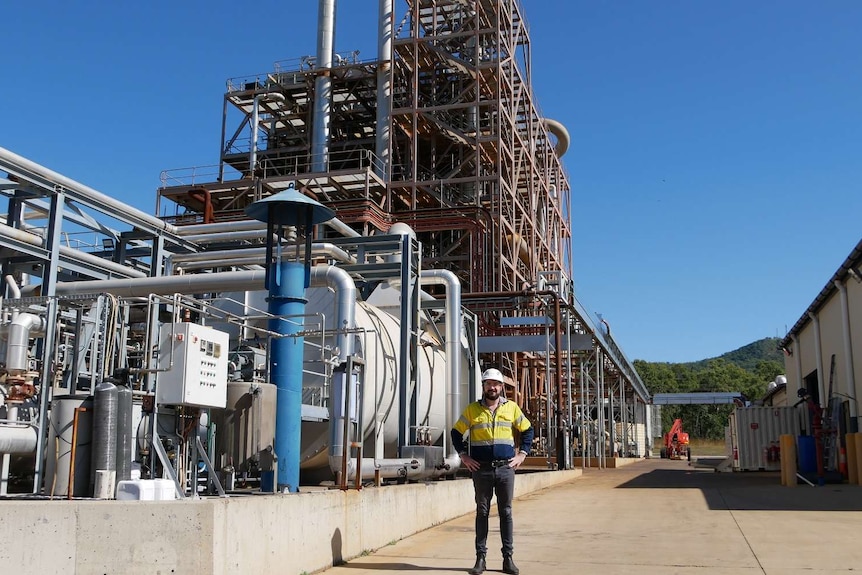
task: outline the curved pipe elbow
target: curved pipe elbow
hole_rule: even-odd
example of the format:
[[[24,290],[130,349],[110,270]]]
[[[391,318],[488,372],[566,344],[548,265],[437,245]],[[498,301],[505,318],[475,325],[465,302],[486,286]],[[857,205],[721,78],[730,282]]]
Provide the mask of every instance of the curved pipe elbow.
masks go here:
[[[566,152],[570,144],[570,136],[568,131],[564,125],[560,122],[552,119],[544,118],[543,122],[547,130],[556,137],[557,142],[554,148],[556,154],[560,159]]]
[[[45,320],[39,316],[27,313],[21,313],[12,320],[9,326],[8,333],[7,358],[7,369],[10,374],[15,375],[28,370],[29,340],[32,333],[44,333],[45,327]]]

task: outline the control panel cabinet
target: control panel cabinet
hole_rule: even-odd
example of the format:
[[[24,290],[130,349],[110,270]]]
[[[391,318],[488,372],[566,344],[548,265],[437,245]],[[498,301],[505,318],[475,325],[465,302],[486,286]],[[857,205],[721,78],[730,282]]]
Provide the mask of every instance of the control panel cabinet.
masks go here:
[[[212,408],[225,408],[227,401],[228,357],[229,334],[209,327],[191,323],[172,323],[161,326],[158,362],[159,372],[157,376],[156,391],[156,402],[163,405],[176,405]]]

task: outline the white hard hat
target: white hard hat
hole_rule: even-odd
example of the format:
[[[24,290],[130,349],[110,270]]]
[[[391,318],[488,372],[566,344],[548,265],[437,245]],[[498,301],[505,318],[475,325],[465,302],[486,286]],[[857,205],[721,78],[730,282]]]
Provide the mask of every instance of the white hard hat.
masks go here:
[[[493,380],[504,384],[504,379],[503,375],[499,370],[494,368],[490,368],[483,372],[481,378],[483,382],[489,380]]]

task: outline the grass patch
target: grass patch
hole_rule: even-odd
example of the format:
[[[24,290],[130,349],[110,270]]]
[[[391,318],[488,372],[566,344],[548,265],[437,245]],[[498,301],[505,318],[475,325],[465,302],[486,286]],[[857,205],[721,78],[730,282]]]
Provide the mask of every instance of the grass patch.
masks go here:
[[[692,457],[703,456],[727,456],[727,448],[724,440],[696,439],[698,440],[691,440],[690,446]]]

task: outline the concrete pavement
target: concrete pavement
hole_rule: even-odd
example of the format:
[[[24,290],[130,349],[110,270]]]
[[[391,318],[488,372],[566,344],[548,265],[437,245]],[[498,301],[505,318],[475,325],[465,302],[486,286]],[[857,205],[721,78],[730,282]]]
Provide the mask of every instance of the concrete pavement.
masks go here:
[[[721,473],[683,461],[650,459],[617,469],[587,469],[581,478],[518,498],[515,503],[515,559],[523,575],[620,574],[695,574],[726,575],[737,574],[800,575],[845,573],[862,571],[862,487],[847,485],[780,487],[778,473]],[[325,571],[326,575],[358,575],[395,571],[403,573],[465,573],[473,564],[473,515],[469,514],[432,528]],[[492,518],[487,572],[502,572],[496,513]]]

